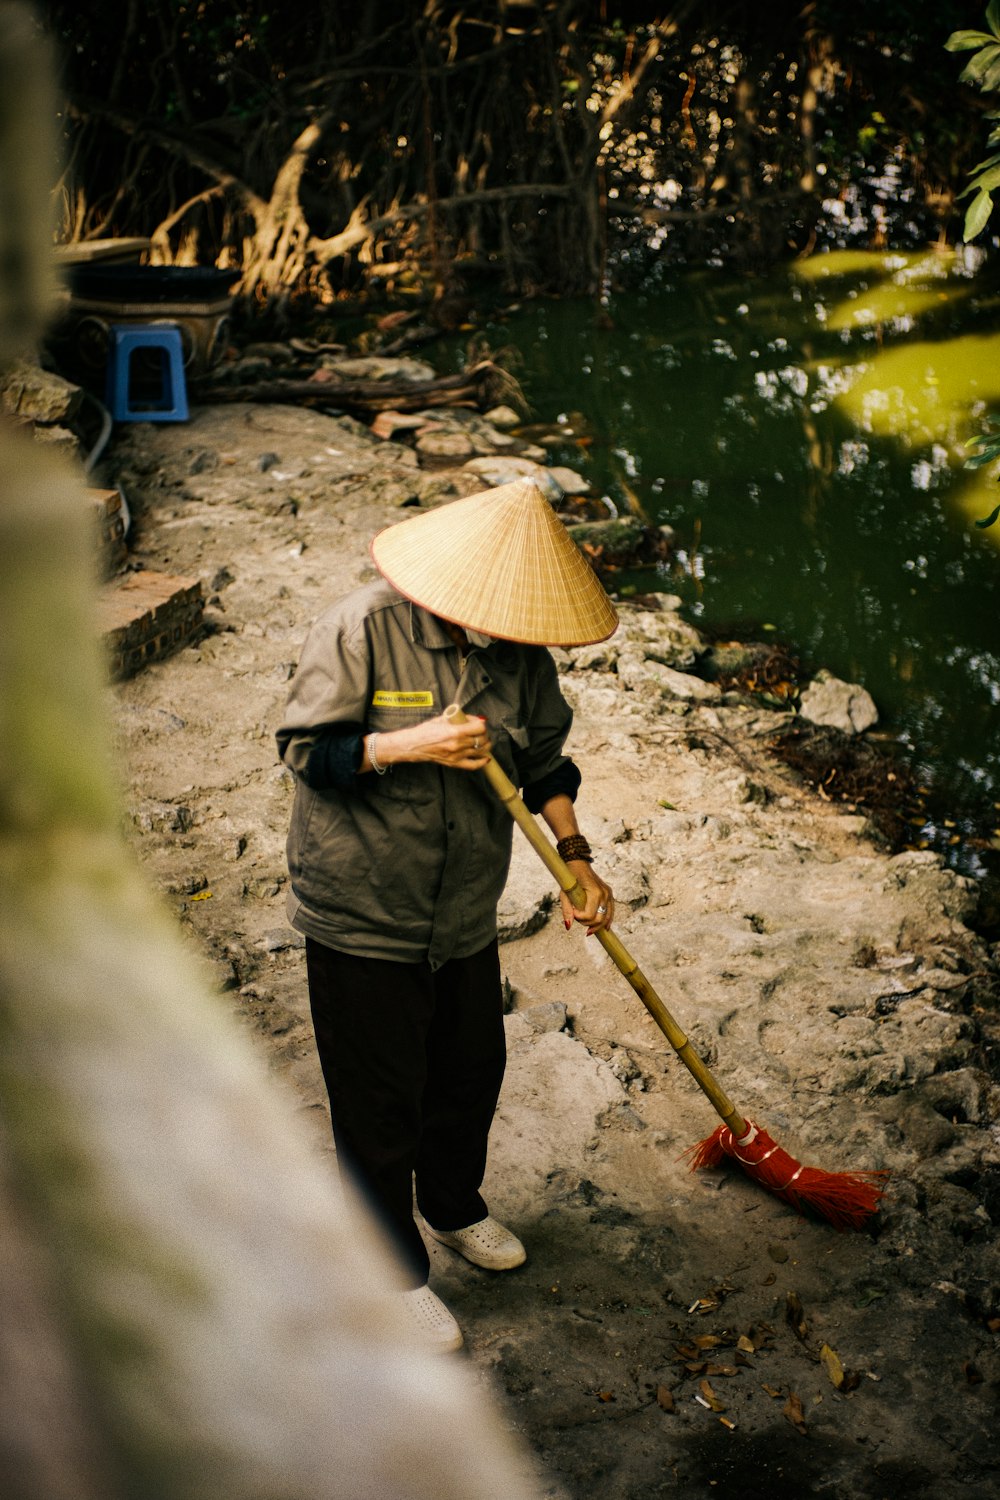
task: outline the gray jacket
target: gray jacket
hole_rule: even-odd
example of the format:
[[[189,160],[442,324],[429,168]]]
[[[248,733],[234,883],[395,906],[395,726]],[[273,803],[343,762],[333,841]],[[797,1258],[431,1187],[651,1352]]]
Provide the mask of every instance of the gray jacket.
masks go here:
[[[392,731],[440,714],[451,703],[486,718],[496,760],[518,786],[539,783],[570,764],[562,750],[573,716],[560,692],[554,663],[547,649],[498,641],[471,650],[465,661],[439,620],[379,580],[342,598],[319,618],[304,645],[278,741],[282,759],[298,776],[288,847],[291,890],[288,906],[292,925],[325,945],[364,956],[411,962],[428,961],[432,968],[478,951],[496,936],[496,909],[508,873],[513,824],[481,775],[427,764],[396,764],[386,774],[351,777],[349,789],[309,786],[304,777],[318,739],[330,732]]]

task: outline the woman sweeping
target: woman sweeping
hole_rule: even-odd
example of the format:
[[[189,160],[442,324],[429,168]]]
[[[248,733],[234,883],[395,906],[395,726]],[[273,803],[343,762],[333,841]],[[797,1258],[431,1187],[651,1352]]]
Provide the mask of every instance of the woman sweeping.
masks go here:
[[[592,644],[613,634],[618,617],[600,584],[537,488],[523,479],[442,507],[383,531],[371,545],[382,578],[349,594],[320,616],[305,644],[277,742],[298,783],[289,838],[290,920],[306,937],[307,976],[318,1052],[329,1095],[338,1160],[362,1189],[402,1256],[409,1287],[403,1297],[415,1323],[439,1349],[459,1348],[463,1339],[456,1320],[428,1286],[429,1257],[413,1212],[413,1184],[424,1231],[480,1267],[503,1271],[523,1263],[526,1251],[514,1234],[490,1215],[480,1191],[505,1058],[496,915],[511,856],[512,821],[477,772],[493,756],[548,825],[587,898],[581,910],[562,897],[564,922],[582,922],[589,934],[611,926],[613,893],[595,872],[573,809],[581,774],[563,749],[572,720],[547,646]],[[470,717],[450,723],[443,711],[455,703]]]

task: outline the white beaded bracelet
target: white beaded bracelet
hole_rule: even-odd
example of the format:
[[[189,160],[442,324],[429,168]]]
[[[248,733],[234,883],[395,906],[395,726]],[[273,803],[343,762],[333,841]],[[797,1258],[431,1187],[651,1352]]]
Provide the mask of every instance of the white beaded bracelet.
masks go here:
[[[380,763],[377,757],[376,748],[377,733],[373,732],[368,735],[365,743],[369,761],[372,769],[378,775],[385,775],[389,767]]]

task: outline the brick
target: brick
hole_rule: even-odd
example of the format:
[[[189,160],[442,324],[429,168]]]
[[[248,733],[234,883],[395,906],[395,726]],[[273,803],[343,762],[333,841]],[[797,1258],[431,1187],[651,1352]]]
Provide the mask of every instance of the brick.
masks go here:
[[[88,489],[87,494],[96,519],[99,569],[101,577],[107,579],[119,570],[127,559],[127,548],[125,540],[125,525],[121,497],[118,490]]]
[[[120,576],[102,587],[98,600],[99,626],[107,647],[111,679],[118,680],[133,675],[149,662],[161,659],[196,638],[202,626],[204,603],[201,581],[141,571]]]

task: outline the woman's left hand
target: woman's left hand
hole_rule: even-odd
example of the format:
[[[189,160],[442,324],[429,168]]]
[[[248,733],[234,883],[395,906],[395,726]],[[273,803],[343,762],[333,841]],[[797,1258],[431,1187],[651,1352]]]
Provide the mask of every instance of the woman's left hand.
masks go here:
[[[586,894],[586,904],[580,910],[574,907],[565,891],[560,892],[562,911],[565,924],[568,931],[573,921],[587,925],[587,936],[601,929],[610,929],[614,914],[614,900],[612,890],[596,873],[588,862],[580,860],[568,860],[567,864]]]

